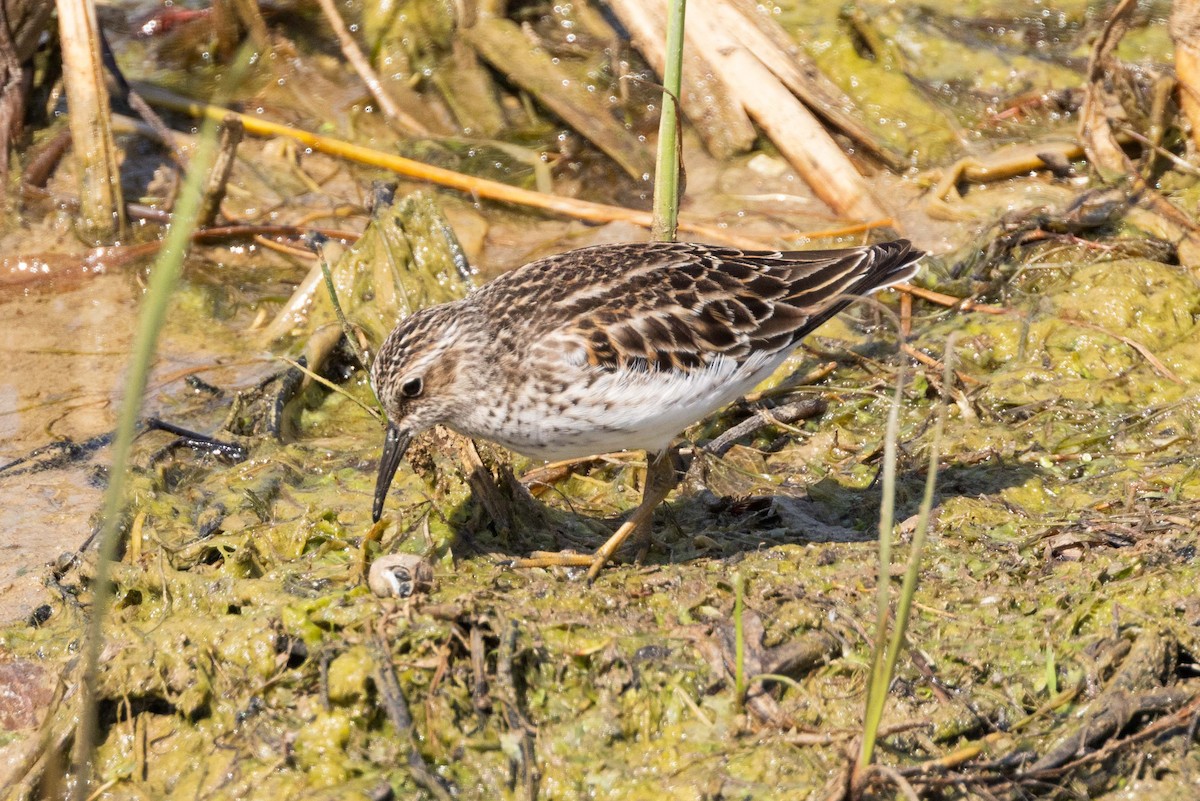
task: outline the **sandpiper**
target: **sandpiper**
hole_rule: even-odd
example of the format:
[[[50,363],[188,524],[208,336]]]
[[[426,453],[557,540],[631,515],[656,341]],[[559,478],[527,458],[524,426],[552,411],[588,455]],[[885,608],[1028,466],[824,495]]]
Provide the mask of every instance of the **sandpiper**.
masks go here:
[[[437,424],[539,459],[570,459],[611,451],[645,449],[649,458],[642,503],[594,555],[548,554],[518,564],[588,566],[590,581],[628,537],[648,520],[680,478],[671,442],[686,427],[742,396],[774,371],[802,339],[857,298],[913,277],[922,254],[905,239],[880,244],[833,250],[761,252],[691,243],[631,243],[588,247],[538,260],[497,278],[458,301],[420,310],[401,322],[382,345],[372,367],[372,383],[389,419],[374,499],[373,520],[380,519],[389,485],[412,437]]]

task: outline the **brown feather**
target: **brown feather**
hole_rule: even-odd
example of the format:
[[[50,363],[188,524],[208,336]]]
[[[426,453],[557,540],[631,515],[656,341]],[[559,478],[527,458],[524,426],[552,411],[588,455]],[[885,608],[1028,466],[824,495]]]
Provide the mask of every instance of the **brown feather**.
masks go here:
[[[504,311],[496,327],[498,336],[520,337],[527,342],[541,338],[583,343],[590,364],[611,369],[642,365],[661,370],[695,371],[721,355],[741,361],[755,353],[789,348],[856,298],[913,276],[920,254],[905,239],[879,245],[828,251],[751,252],[691,243],[642,243],[596,246],[542,259],[499,278],[480,290],[479,304]]]

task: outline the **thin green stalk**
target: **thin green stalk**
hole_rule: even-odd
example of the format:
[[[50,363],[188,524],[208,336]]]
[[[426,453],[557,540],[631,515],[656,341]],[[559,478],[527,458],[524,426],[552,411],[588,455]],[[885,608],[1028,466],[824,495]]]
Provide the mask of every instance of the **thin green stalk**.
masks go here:
[[[355,357],[364,370],[370,370],[370,365],[365,354],[360,348],[353,328],[344,314],[336,289],[332,275],[330,266],[323,247],[317,247],[317,254],[318,260],[333,309],[349,346]]]
[[[300,371],[311,380],[320,384],[332,392],[343,396],[360,407],[369,415],[378,420],[384,420],[379,408],[373,408],[364,403],[340,386],[314,372],[304,365],[297,361],[283,356],[276,356],[277,359]]]
[[[905,577],[902,586],[884,672],[888,685],[894,674],[898,656],[903,644],[920,573],[920,562],[927,537],[930,515],[933,503],[945,418],[945,405],[939,408],[932,436],[925,486],[916,526],[913,536]],[[946,358],[947,378],[944,386],[950,386],[954,375],[950,373],[951,355],[948,344]]]
[[[759,683],[770,681],[786,685],[799,692],[805,692],[805,688],[800,683],[788,676],[780,674],[768,673],[762,673],[751,677],[748,681],[748,686]]]
[[[734,576],[734,590],[735,594],[734,615],[735,637],[735,695],[739,705],[744,702],[746,691],[745,666],[744,608],[745,581],[739,570]]]
[[[900,652],[903,646],[920,573],[921,560],[927,537],[936,486],[936,481],[947,408],[943,404],[938,411],[932,435],[924,492],[912,541],[906,571],[897,606],[896,617],[879,673],[873,677],[869,693],[862,749],[859,756],[858,771],[864,770],[871,763],[887,690],[893,677]],[[945,349],[943,387],[953,387],[953,351],[956,337],[952,334],[947,341]],[[893,501],[884,501],[888,508],[889,535],[881,534],[881,552],[886,541],[890,550],[890,520]],[[879,665],[879,641],[877,640],[875,665]],[[880,620],[886,620],[886,606],[881,609]]]
[[[887,691],[887,682],[884,670],[887,640],[887,624],[890,601],[889,591],[892,537],[894,518],[897,452],[898,448],[899,412],[906,373],[902,365],[897,375],[896,388],[887,421],[885,434],[879,533],[879,559],[877,597],[877,620],[864,726],[864,734],[858,764],[861,769],[870,763]]]
[[[97,732],[97,679],[104,634],[103,625],[112,596],[110,582],[111,564],[118,550],[127,479],[127,467],[159,334],[197,222],[203,194],[203,183],[217,153],[217,122],[210,120],[203,125],[196,152],[190,163],[189,171],[162,248],[151,272],[134,339],[112,450],[112,465],[103,507],[103,520],[99,538],[97,566],[92,584],[93,601],[82,650],[83,664],[80,693],[80,711],[75,740],[76,779],[73,794],[75,801],[83,801],[89,797]],[[242,52],[231,74],[230,85],[236,85],[249,63],[248,53]]]
[[[366,355],[359,346],[355,332],[345,315],[340,302],[332,275],[330,265],[325,255],[324,247],[316,247],[317,255],[331,303],[340,324],[348,345],[363,369],[369,373],[371,365]],[[372,410],[364,404],[358,403],[375,418],[386,422],[387,416],[386,411],[375,392],[372,382],[368,380],[367,385],[377,409]],[[348,394],[339,388],[335,390]]]
[[[656,161],[653,207],[652,238],[656,241],[671,241],[675,239],[678,217],[680,176],[679,100],[681,89],[682,55],[684,42],[684,24],[686,0],[672,0],[669,4],[665,63],[663,79],[664,86]]]
[[[354,335],[354,328],[342,310],[342,301],[337,299],[337,288],[334,284],[334,272],[329,265],[329,259],[325,259],[325,247],[317,247],[317,260],[320,265],[320,275],[325,276],[325,289],[329,291],[329,301],[334,308],[338,323],[342,325],[342,336],[346,338],[346,343],[367,374],[371,374],[371,362],[359,346],[359,338]],[[376,408],[372,409],[364,403],[360,402],[340,387],[335,386],[293,362],[293,366],[301,368],[312,378],[358,403],[366,412],[377,420],[388,421],[388,412],[379,401],[379,397],[374,392],[374,384],[367,380],[367,389],[376,403]],[[455,253],[455,264],[462,253]]]
[[[1052,643],[1047,643],[1046,649],[1045,670],[1045,682],[1047,695],[1052,697],[1058,694],[1059,691],[1057,679],[1057,671],[1055,653]]]

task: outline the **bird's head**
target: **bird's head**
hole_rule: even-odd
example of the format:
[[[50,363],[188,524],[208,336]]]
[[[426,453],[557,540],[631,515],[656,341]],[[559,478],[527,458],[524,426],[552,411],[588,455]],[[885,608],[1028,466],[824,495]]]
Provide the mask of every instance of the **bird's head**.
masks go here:
[[[379,521],[388,489],[400,462],[413,437],[437,424],[451,419],[461,394],[458,385],[461,377],[462,347],[459,322],[454,303],[417,311],[411,315],[392,331],[380,349],[371,368],[372,385],[388,417],[388,424],[373,504],[373,521]]]

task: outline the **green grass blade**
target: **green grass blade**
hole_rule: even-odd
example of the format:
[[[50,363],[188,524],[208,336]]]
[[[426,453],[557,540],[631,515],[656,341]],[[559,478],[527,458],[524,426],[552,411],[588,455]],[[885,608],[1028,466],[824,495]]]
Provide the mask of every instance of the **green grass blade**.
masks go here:
[[[884,668],[884,677],[889,685],[894,673],[899,654],[902,649],[920,572],[920,563],[927,536],[934,495],[947,407],[943,404],[939,409],[932,435],[925,486],[916,526],[911,543],[909,559],[897,607],[897,611]],[[953,375],[951,368],[953,340],[953,334],[947,344],[945,358],[946,376],[944,386],[952,387]]]
[[[914,598],[920,575],[921,560],[927,537],[936,486],[936,481],[947,407],[943,403],[938,410],[931,441],[925,486],[893,626],[885,648],[883,638],[886,633],[886,592],[882,593],[871,683],[869,688],[863,740],[856,772],[860,775],[871,762],[887,693],[905,638]],[[884,507],[881,511],[881,583],[886,581],[884,551],[888,554],[887,568],[890,572],[890,530],[894,506],[894,451],[889,454],[885,444]],[[953,387],[953,350],[956,336],[952,335],[946,342],[943,387]],[[888,442],[893,445],[892,419],[889,415]],[[892,466],[892,475],[888,477],[887,466]],[[886,533],[883,528],[885,519],[889,527]],[[893,412],[898,412],[898,403],[893,405]],[[889,492],[888,481],[893,484]]]
[[[652,238],[657,241],[671,241],[675,239],[678,217],[680,176],[680,149],[678,100],[681,90],[682,55],[684,43],[684,24],[686,0],[672,0],[669,5],[665,63],[663,79],[664,86],[656,160],[653,207]]]
[[[864,733],[858,763],[861,769],[870,763],[886,697],[888,681],[885,673],[888,621],[890,602],[889,582],[890,578],[892,534],[894,525],[895,490],[900,406],[905,378],[903,364],[897,374],[895,394],[889,411],[885,434],[879,533],[879,561],[877,595],[877,619],[864,725]]]
[[[104,635],[103,626],[112,594],[110,583],[111,566],[118,549],[130,451],[136,435],[145,391],[159,335],[197,223],[203,192],[203,184],[217,152],[217,123],[210,121],[203,125],[196,152],[190,162],[189,171],[162,248],[151,272],[133,343],[112,450],[112,465],[104,501],[95,577],[92,583],[93,601],[82,650],[80,711],[75,740],[76,779],[73,796],[78,801],[83,801],[89,796],[97,734],[97,676]],[[243,51],[231,73],[229,85],[236,85],[249,63],[248,52]]]
[[[735,639],[735,694],[738,705],[744,703],[746,692],[745,659],[744,610],[745,581],[740,571],[734,574],[734,590],[735,594],[734,613]]]

